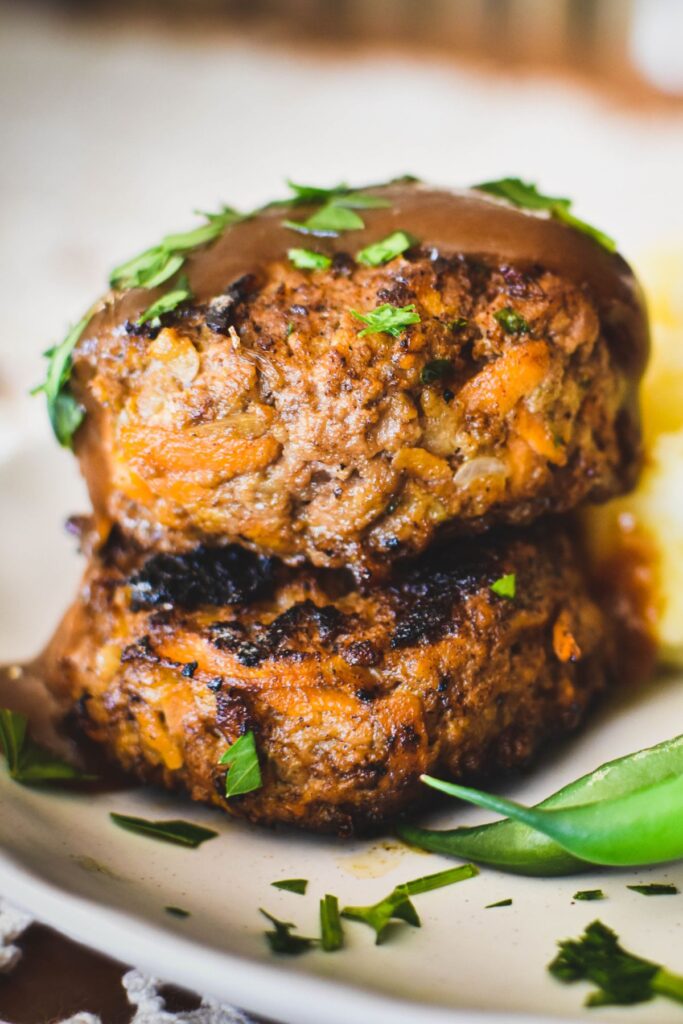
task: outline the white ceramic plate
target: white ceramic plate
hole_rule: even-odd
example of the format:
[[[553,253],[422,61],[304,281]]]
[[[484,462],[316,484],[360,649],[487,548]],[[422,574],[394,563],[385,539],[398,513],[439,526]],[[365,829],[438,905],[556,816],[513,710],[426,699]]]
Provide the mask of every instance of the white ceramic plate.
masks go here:
[[[296,958],[273,958],[265,945],[259,906],[299,925],[302,934],[316,934],[318,898],[328,891],[353,904],[375,902],[398,882],[446,867],[445,858],[410,851],[394,841],[346,842],[254,829],[150,788],[87,796],[22,788],[0,771],[0,892],[70,936],[161,977],[291,1024],[442,1022],[536,1020],[627,1020],[637,1024],[680,1021],[681,1008],[663,1000],[626,1010],[582,1010],[587,986],[560,986],[545,972],[558,939],[577,935],[597,915],[617,931],[628,948],[683,972],[683,896],[645,898],[626,889],[627,882],[671,881],[683,888],[683,865],[640,871],[600,872],[558,880],[523,879],[484,869],[477,878],[418,898],[422,929],[398,928],[386,944],[375,948],[369,928],[350,922],[346,949],[333,955],[316,952]],[[45,437],[0,464],[0,660],[28,657],[46,639],[74,590],[81,564],[59,528],[66,513],[87,507],[74,467]],[[531,803],[601,762],[679,733],[683,716],[683,680],[669,677],[660,679],[636,698],[614,698],[578,737],[555,751],[532,775],[509,786],[509,793]],[[156,818],[181,817],[216,828],[221,836],[192,851],[121,832],[108,821],[110,810]],[[306,897],[274,890],[269,883],[291,876],[311,879]],[[457,810],[432,816],[437,826],[484,820],[482,812]],[[603,887],[609,899],[601,903],[571,902],[577,888]],[[163,909],[169,903],[191,911],[188,919],[171,918]],[[485,911],[485,905],[511,896],[512,907]]]

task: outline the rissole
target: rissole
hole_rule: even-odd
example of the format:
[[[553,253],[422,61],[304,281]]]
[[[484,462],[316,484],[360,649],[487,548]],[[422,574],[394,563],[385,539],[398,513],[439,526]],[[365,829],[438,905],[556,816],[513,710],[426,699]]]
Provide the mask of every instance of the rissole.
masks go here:
[[[429,797],[419,778],[422,771],[463,780],[524,765],[543,743],[575,727],[610,675],[611,645],[608,626],[589,593],[573,541],[559,522],[431,551],[415,563],[396,568],[385,585],[360,592],[347,574],[293,569],[235,547],[201,548],[186,554],[147,557],[115,543],[90,561],[78,598],[63,621],[43,660],[46,678],[87,733],[127,770],[259,823],[289,823],[310,830],[346,834],[371,830]],[[222,755],[237,736],[254,731],[264,784],[250,794],[226,800]],[[502,576],[515,574],[515,597],[501,596],[490,588]]]

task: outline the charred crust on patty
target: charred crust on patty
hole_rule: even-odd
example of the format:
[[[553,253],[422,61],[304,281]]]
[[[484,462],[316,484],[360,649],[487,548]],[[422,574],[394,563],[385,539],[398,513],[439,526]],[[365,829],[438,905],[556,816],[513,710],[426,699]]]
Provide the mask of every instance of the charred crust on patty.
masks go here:
[[[160,553],[149,558],[140,570],[129,576],[131,608],[135,610],[147,609],[168,604],[173,606],[191,610],[202,605],[229,605],[242,604],[266,593],[274,584],[274,559],[267,557],[259,556],[236,545],[213,547],[201,545],[191,551],[181,554]]]
[[[247,640],[243,626],[237,621],[216,622],[209,625],[208,630],[212,644],[220,650],[229,651],[245,667],[255,667],[265,661],[294,660],[312,656],[308,653],[296,649],[316,638],[323,648],[332,649],[333,642],[348,626],[347,619],[332,605],[320,606],[307,599],[293,605],[267,624],[256,624]]]
[[[339,648],[339,652],[346,662],[351,665],[355,665],[367,667],[374,667],[381,663],[381,653],[372,642],[368,640],[362,641],[353,641],[344,645]]]
[[[126,320],[123,326],[127,335],[152,341],[156,339],[162,328],[161,322],[156,323],[152,320],[145,321],[143,324],[136,321]]]
[[[137,661],[145,661],[151,663],[158,663],[160,659],[153,646],[149,635],[145,634],[132,643],[125,646],[121,652],[120,658],[122,663]]]
[[[221,734],[236,738],[244,734],[253,727],[253,719],[244,692],[235,687],[224,687],[215,692],[216,708],[216,723]]]
[[[258,280],[255,274],[245,274],[230,285],[223,294],[216,297],[208,303],[204,316],[204,322],[210,331],[215,334],[228,336],[231,328],[235,327],[238,322],[240,315],[244,315],[240,307],[258,288]]]
[[[332,257],[331,272],[337,276],[349,277],[354,271],[356,264],[353,258],[350,254],[343,252],[338,252]]]
[[[396,623],[391,639],[391,648],[402,648],[425,642],[438,640],[447,631],[456,628],[459,615],[459,606],[465,597],[476,590],[493,582],[497,574],[495,550],[479,549],[478,556],[469,554],[463,545],[455,545],[441,552],[428,554],[425,559],[410,567],[401,574],[394,586],[396,597]]]

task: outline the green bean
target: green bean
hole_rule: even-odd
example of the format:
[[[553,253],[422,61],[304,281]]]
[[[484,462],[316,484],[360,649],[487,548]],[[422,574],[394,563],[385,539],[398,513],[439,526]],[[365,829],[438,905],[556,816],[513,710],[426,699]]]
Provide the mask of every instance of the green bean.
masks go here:
[[[424,849],[473,860],[515,873],[550,876],[577,873],[596,863],[628,865],[654,863],[683,856],[683,795],[681,791],[683,776],[683,735],[666,742],[610,762],[566,786],[530,810],[474,790],[424,778],[426,782],[445,792],[511,816],[506,820],[471,828],[435,831],[403,823],[397,830],[402,839]]]

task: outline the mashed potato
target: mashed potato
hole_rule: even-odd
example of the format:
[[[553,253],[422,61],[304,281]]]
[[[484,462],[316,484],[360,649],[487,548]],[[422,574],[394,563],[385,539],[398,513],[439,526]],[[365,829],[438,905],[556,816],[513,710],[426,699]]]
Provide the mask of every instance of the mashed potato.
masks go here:
[[[661,253],[644,263],[639,270],[648,296],[652,323],[652,357],[644,382],[642,403],[646,449],[646,464],[639,487],[633,494],[591,511],[588,517],[589,541],[594,557],[602,567],[611,566],[612,574],[628,585],[646,629],[658,644],[660,660],[683,666],[683,249]]]

